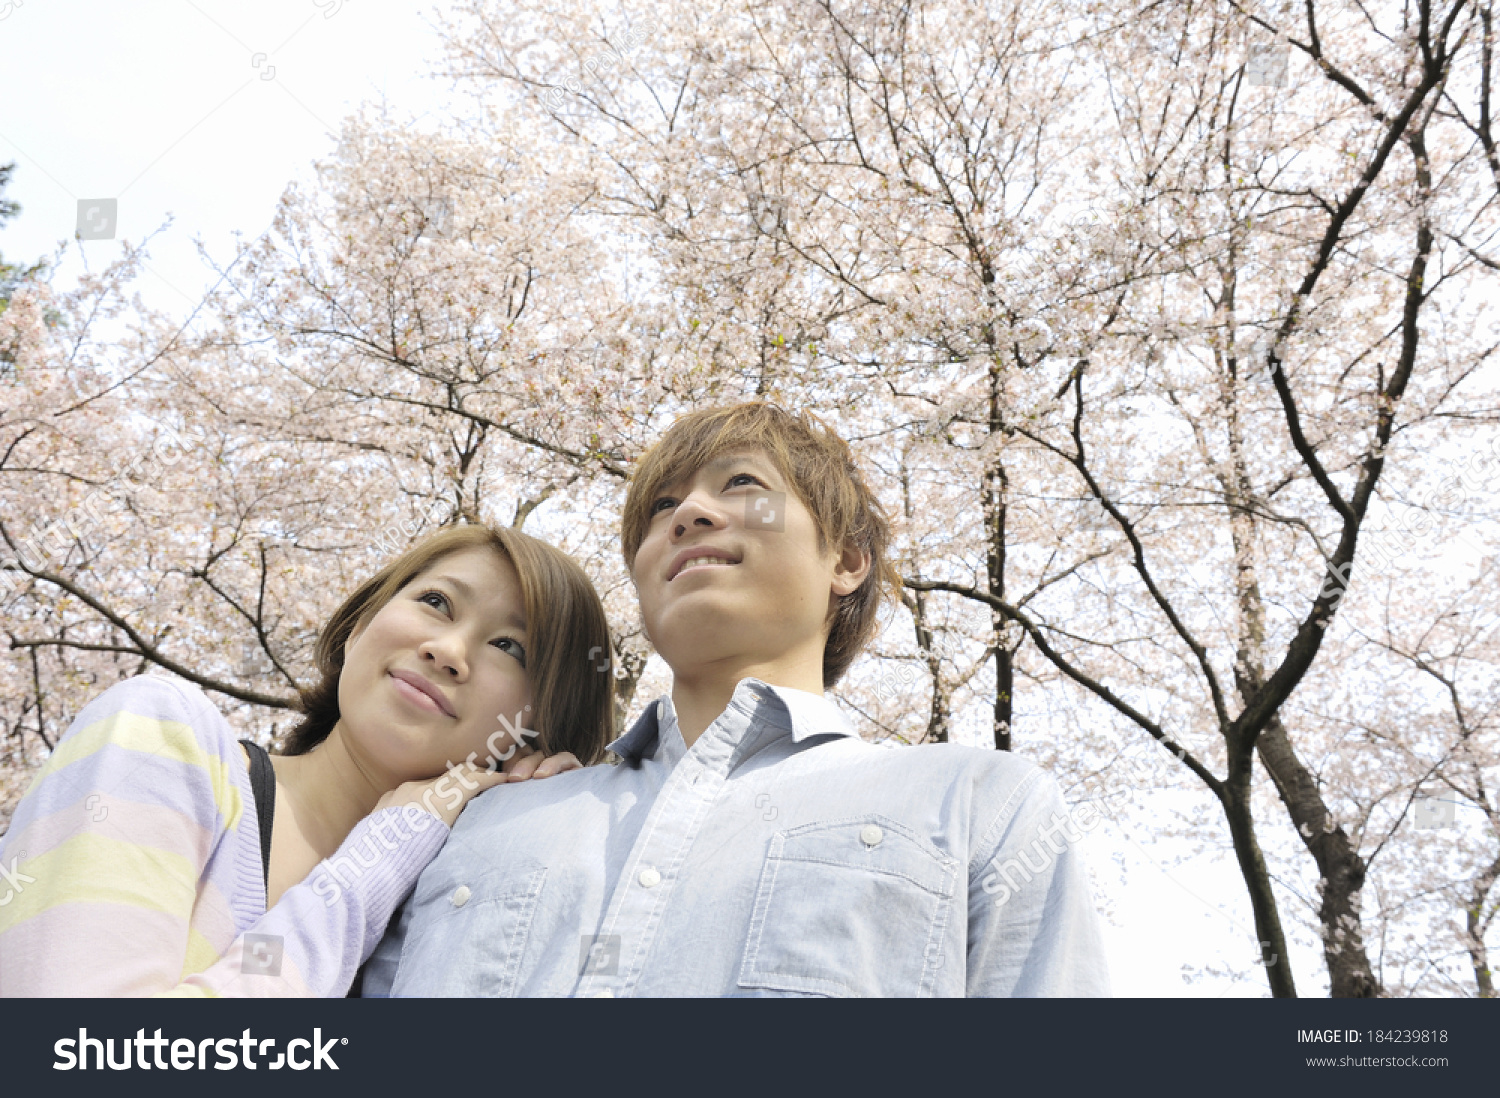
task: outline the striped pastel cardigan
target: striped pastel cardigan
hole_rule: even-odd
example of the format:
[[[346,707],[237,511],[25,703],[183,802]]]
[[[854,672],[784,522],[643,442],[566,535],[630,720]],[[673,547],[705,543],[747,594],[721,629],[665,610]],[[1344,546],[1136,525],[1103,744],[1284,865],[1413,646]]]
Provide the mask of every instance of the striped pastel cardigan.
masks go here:
[[[383,809],[357,824],[339,850],[267,910],[256,808],[243,751],[224,718],[199,689],[165,677],[141,676],[117,684],[85,707],[37,774],[0,844],[0,995],[328,996],[345,994],[360,963],[373,951],[392,913],[448,836],[448,826],[416,806]]]

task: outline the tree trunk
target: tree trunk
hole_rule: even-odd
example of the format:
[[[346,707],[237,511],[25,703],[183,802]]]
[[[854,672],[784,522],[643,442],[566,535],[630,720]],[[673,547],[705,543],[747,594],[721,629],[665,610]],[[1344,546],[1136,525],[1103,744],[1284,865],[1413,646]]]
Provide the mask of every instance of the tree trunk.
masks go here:
[[[999,599],[1005,599],[1006,543],[1006,527],[1008,496],[1008,478],[997,453],[989,459],[985,469],[982,491],[982,509],[986,530],[988,592]],[[996,750],[1011,750],[1014,681],[1013,652],[1007,641],[1004,616],[991,608],[991,640],[995,670],[995,692],[993,704],[993,733]],[[991,371],[990,414],[990,431],[992,439],[999,434],[1003,424],[997,367]]]
[[[1256,925],[1262,964],[1265,968],[1272,995],[1278,998],[1291,998],[1297,995],[1282,928],[1267,868],[1255,834],[1251,809],[1249,764],[1245,763],[1245,772],[1239,775],[1232,774],[1222,790],[1221,801],[1230,830],[1237,859],[1250,896]]]
[[[934,649],[934,636],[926,621],[926,594],[921,592],[908,592],[902,590],[902,601],[912,613],[917,645],[926,665],[931,683],[931,692],[927,728],[920,743],[943,743],[948,741],[949,706],[942,680],[940,657]]]
[[[616,737],[628,729],[628,717],[639,682],[649,656],[628,651],[622,653],[617,647],[615,660],[618,673],[615,682],[614,719]]]
[[[1383,990],[1373,974],[1362,937],[1360,897],[1367,866],[1324,803],[1314,779],[1296,755],[1279,716],[1273,718],[1257,740],[1257,751],[1324,882],[1319,912],[1332,997],[1377,997]]]
[[[1485,908],[1489,892],[1500,877],[1500,859],[1496,859],[1475,881],[1469,905],[1466,912],[1467,947],[1475,975],[1478,998],[1496,998],[1484,937],[1494,912],[1486,913]]]
[[[1324,883],[1319,913],[1332,997],[1375,997],[1381,990],[1372,973],[1361,933],[1360,893],[1368,867],[1327,808],[1316,782],[1297,756],[1278,713],[1273,713],[1256,740],[1256,751],[1271,778],[1294,825],[1314,859]],[[1221,357],[1224,370],[1220,397],[1229,443],[1229,473],[1222,480],[1234,551],[1236,604],[1239,613],[1234,674],[1242,703],[1247,706],[1264,684],[1265,609],[1258,578],[1258,563],[1253,515],[1255,497],[1245,468],[1242,424],[1238,412],[1242,395],[1238,356],[1231,352]],[[1234,332],[1235,273],[1233,266],[1226,274],[1222,316],[1226,333]]]
[[[949,701],[943,683],[940,658],[935,649],[933,632],[926,621],[926,593],[919,591],[909,591],[902,588],[900,595],[902,602],[912,615],[917,647],[926,664],[931,684],[931,693],[927,726],[921,743],[948,743]],[[900,481],[902,490],[903,515],[909,524],[915,519],[910,489],[910,480],[906,460],[903,456]]]

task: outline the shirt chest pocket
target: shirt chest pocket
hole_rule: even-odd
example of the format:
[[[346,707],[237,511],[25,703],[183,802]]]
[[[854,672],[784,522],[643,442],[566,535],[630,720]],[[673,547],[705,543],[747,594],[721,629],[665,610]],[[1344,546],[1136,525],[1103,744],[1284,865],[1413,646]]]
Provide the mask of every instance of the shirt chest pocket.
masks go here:
[[[774,834],[761,874],[739,979],[740,987],[832,996],[930,996],[941,964],[940,950],[953,903],[959,864],[908,828],[881,815],[870,815],[802,826]]]
[[[547,871],[543,866],[527,866],[502,873],[464,874],[457,859],[451,867],[434,865],[444,871],[422,874],[413,897],[413,921],[402,950],[397,979],[391,994],[402,995],[402,977],[409,976],[418,983],[424,996],[514,997],[517,993],[525,951]]]

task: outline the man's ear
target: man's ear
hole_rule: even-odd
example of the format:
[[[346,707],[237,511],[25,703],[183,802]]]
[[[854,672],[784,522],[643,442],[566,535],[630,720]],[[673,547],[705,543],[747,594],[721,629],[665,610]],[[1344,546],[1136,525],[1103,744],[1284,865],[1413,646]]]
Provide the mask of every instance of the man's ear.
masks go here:
[[[840,597],[847,595],[857,590],[868,576],[872,566],[872,559],[869,551],[850,542],[846,544],[834,566],[834,573],[831,585],[831,594]]]

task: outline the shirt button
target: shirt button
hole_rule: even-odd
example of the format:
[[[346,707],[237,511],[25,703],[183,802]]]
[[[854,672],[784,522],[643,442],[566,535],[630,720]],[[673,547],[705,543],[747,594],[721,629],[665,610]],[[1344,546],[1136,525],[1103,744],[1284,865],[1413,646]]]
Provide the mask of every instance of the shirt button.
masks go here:
[[[654,867],[647,867],[640,872],[638,879],[641,886],[647,888],[653,888],[661,882],[662,878],[660,873]]]
[[[883,830],[878,826],[871,824],[865,826],[860,832],[860,839],[867,847],[873,847],[879,844],[883,838]]]
[[[657,716],[658,722],[665,721],[667,714],[666,701],[659,701],[657,704]]]
[[[462,907],[467,903],[471,895],[471,889],[466,885],[460,885],[452,894],[450,898],[451,902],[454,907]]]
[[[607,989],[593,993],[590,997],[599,998],[610,998],[615,997],[613,990]]]

